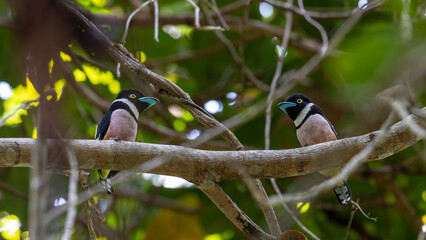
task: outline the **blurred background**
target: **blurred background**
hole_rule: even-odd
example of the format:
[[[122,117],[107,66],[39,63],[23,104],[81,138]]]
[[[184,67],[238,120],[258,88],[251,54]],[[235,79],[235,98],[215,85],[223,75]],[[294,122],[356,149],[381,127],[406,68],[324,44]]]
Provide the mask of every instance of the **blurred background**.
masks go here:
[[[124,47],[151,70],[173,82],[190,95],[193,101],[222,122],[266,99],[279,57],[284,55],[283,76],[278,82],[278,86],[285,84],[286,78],[301,68],[322,48],[321,33],[301,15],[299,5],[294,2],[290,40],[286,50],[281,47],[286,10],[278,7],[281,2],[241,1],[202,0],[195,2],[200,8],[200,28],[194,28],[194,9],[188,0],[161,0],[159,4],[158,43],[154,38],[154,6],[150,3],[132,19]],[[36,89],[50,88],[57,93],[57,106],[55,125],[64,138],[92,139],[99,121],[118,92],[125,88],[137,88],[146,95],[159,98],[161,103],[143,113],[136,141],[166,144],[179,144],[195,139],[206,130],[181,104],[155,90],[151,84],[122,68],[118,75],[116,63],[86,37],[76,24],[51,1],[44,2],[53,13],[36,15],[37,8],[21,7],[22,1],[0,1],[0,138],[37,138],[37,111],[40,94]],[[366,10],[338,45],[313,71],[280,99],[297,92],[304,93],[321,107],[341,138],[356,136],[378,130],[389,114],[392,106],[380,97],[391,90],[390,98],[400,99],[408,109],[424,107],[426,99],[426,2],[419,0],[388,0]],[[94,199],[107,220],[93,220],[98,239],[196,239],[213,240],[244,239],[244,237],[208,198],[192,184],[180,178],[138,173],[132,180],[118,186],[115,195],[99,194]],[[421,229],[426,230],[426,154],[423,140],[413,146],[382,161],[366,163],[347,181],[355,200],[378,221],[373,222],[356,213],[347,239],[416,239]],[[0,239],[25,239],[28,233],[29,168],[1,168],[0,173]],[[321,239],[343,239],[352,209],[337,205],[333,191],[328,191],[309,203],[289,205],[305,225]],[[135,0],[76,0],[84,15],[115,43],[122,40],[127,18],[143,2]],[[351,18],[357,9],[369,6],[367,0],[323,1],[305,0],[304,7],[321,26],[331,40]],[[272,106],[270,149],[287,149],[299,147],[293,123],[276,105],[277,101]],[[246,149],[265,149],[265,110],[245,120],[231,129]],[[242,181],[221,182],[224,190],[245,213],[265,230],[267,226],[261,211]],[[49,84],[34,83],[28,75],[28,51],[51,43],[49,49],[57,52],[58,59],[46,58],[50,77]],[[68,177],[54,174],[49,182],[48,210],[67,202]],[[283,192],[301,191],[323,179],[317,173],[295,178],[277,179]],[[73,230],[73,239],[89,239],[83,207],[79,205],[76,225]],[[275,207],[282,229],[299,229],[280,205]],[[53,239],[61,237],[65,218],[63,214],[48,226],[48,232]],[[232,150],[220,136],[198,147],[213,150]],[[99,181],[95,171],[90,171],[89,186]],[[262,180],[269,196],[275,194],[268,180]],[[32,28],[31,17],[40,19],[41,29]],[[74,78],[65,78],[63,62]],[[55,17],[65,21],[54,28]],[[25,11],[34,15],[23,19]],[[213,22],[206,22],[205,12]],[[219,32],[208,27],[214,26]]]

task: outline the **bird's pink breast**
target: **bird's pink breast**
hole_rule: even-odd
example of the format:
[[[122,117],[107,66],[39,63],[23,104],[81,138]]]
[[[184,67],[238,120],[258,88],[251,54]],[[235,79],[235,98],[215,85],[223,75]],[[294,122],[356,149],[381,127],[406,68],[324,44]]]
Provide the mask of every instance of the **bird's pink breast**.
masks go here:
[[[324,142],[332,141],[337,139],[328,122],[322,116],[318,114],[314,114],[309,117],[297,131],[297,136],[301,146],[312,145]]]
[[[105,139],[110,139],[119,137],[121,140],[126,141],[135,141],[137,133],[137,123],[130,113],[125,110],[121,109],[117,109],[119,110],[116,110],[112,113],[109,128],[106,135]]]

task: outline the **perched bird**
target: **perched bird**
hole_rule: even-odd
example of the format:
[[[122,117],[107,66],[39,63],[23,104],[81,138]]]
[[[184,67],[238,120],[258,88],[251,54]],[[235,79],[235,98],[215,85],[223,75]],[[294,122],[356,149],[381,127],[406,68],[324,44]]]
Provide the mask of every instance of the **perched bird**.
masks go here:
[[[337,140],[338,136],[334,128],[330,122],[325,116],[322,110],[316,105],[305,95],[298,93],[290,96],[285,101],[278,104],[279,109],[280,108],[293,120],[297,130],[297,137],[301,146],[307,146],[330,141]],[[345,181],[338,183],[334,190],[339,203],[344,206],[351,200],[351,194]],[[327,177],[333,177],[339,173],[339,168],[320,171],[321,174]]]
[[[110,139],[118,141],[135,141],[137,133],[137,123],[139,114],[159,101],[158,99],[150,97],[145,97],[140,91],[133,89],[124,89],[119,92],[116,98],[112,103],[107,113],[103,117],[97,126],[95,139],[100,140],[110,140]],[[100,177],[100,183],[107,193],[111,194],[113,191],[110,178],[117,174],[119,171],[109,170],[104,170],[98,169],[99,179]]]

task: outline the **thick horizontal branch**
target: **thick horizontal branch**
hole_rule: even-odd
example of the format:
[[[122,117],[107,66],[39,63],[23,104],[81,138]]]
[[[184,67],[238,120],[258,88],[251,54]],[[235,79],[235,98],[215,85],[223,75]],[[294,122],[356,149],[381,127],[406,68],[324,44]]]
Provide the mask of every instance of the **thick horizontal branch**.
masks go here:
[[[168,159],[164,164],[150,171],[151,173],[175,176],[181,177],[197,184],[216,182],[225,180],[240,179],[244,174],[248,174],[255,178],[281,178],[306,174],[343,165],[372,141],[379,132],[376,131],[368,134],[301,148],[284,150],[219,151],[200,150],[172,145],[149,144],[145,143],[89,140],[69,140],[68,143],[75,153],[80,168],[87,169],[105,169],[126,170],[157,157]],[[366,161],[372,161],[386,158],[416,143],[421,137],[410,131],[408,121],[414,121],[421,127],[426,128],[426,120],[410,114],[410,116],[393,125],[386,134],[385,139],[374,151]],[[35,139],[17,138],[5,138],[0,140],[0,167],[29,167],[31,154],[35,151]],[[49,144],[51,151],[56,150],[55,160],[48,163],[49,167],[68,168],[68,161],[57,153],[62,145],[50,139]],[[421,112],[426,112],[424,107]]]

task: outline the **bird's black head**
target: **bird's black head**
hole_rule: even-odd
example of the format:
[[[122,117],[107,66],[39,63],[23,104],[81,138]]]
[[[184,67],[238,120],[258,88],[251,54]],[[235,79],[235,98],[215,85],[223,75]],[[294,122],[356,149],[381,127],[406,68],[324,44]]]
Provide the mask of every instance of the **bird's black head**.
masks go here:
[[[298,116],[299,114],[307,104],[312,103],[311,99],[306,96],[305,95],[300,93],[296,93],[296,94],[291,95],[287,98],[285,102],[278,103],[278,107],[282,109],[284,112],[288,114],[290,118],[294,121]]]
[[[159,100],[155,98],[151,97],[146,97],[139,91],[135,89],[122,89],[118,94],[115,100],[120,99],[126,99],[133,103],[139,112],[140,113],[158,102],[159,102]]]

